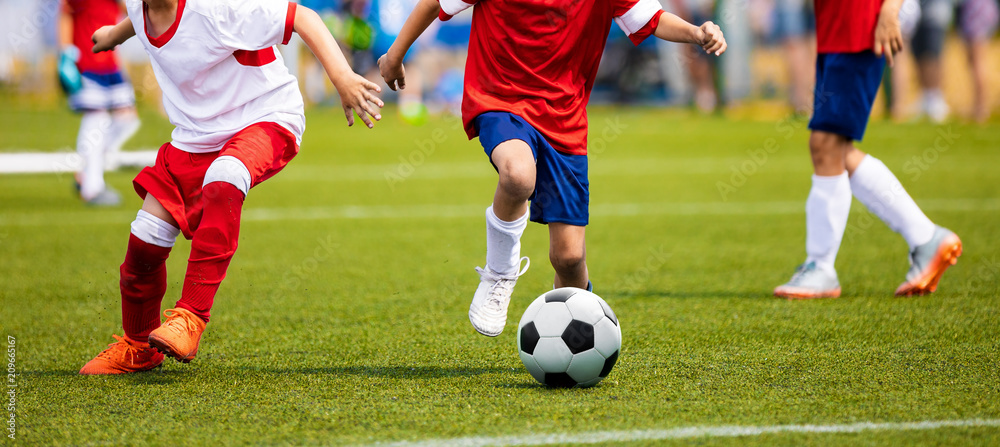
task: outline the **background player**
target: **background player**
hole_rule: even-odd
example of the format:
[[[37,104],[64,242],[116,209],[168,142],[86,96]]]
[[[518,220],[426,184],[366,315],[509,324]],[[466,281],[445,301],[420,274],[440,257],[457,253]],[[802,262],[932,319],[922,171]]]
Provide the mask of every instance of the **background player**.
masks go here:
[[[132,86],[120,68],[114,52],[94,53],[90,51],[92,34],[102,26],[116,24],[121,16],[123,4],[116,0],[64,0],[59,18],[58,33],[60,47],[59,70],[61,85],[69,96],[70,108],[82,114],[77,143],[77,150],[84,164],[77,176],[80,196],[88,204],[98,206],[113,206],[121,203],[120,194],[104,182],[104,168],[113,167],[122,146],[139,128],[140,122],[135,110],[135,94]]]
[[[902,37],[898,17],[902,0],[817,0],[815,4],[818,48],[816,88],[814,98],[814,114],[809,124],[812,133],[809,144],[815,172],[806,205],[806,260],[797,270],[789,282],[776,288],[774,295],[793,299],[838,297],[841,291],[834,264],[848,219],[852,194],[892,229],[904,237],[910,248],[910,269],[895,295],[918,295],[933,292],[945,269],[956,262],[962,248],[959,238],[951,231],[936,225],[927,218],[888,168],[879,160],[857,149],[853,143],[862,139],[887,59],[891,66],[893,54],[902,48]]]
[[[136,35],[149,54],[170,120],[176,125],[171,142],[160,147],[155,166],[142,170],[134,181],[135,190],[145,201],[134,222],[120,278],[124,336],[81,369],[80,374],[117,374],[151,370],[163,361],[163,352],[185,363],[195,357],[217,291],[237,247],[242,206],[248,190],[279,172],[297,153],[304,128],[303,102],[295,77],[290,74],[273,46],[287,43],[294,29],[318,58],[338,91],[350,126],[356,111],[369,128],[374,127],[369,116],[379,121],[382,102],[372,94],[380,88],[353,72],[320,17],[313,10],[282,0],[126,0],[129,18],[113,27],[103,27],[94,34],[94,52],[109,50]],[[193,241],[181,297],[174,308],[164,311],[167,320],[160,326],[160,303],[167,287],[165,261],[179,233]]]
[[[530,220],[549,225],[551,263],[555,270],[554,287],[591,288],[585,257],[585,228],[589,220],[589,182],[587,176],[587,130],[586,107],[613,19],[636,45],[652,34],[669,41],[694,43],[718,57],[727,46],[719,27],[708,21],[699,28],[663,10],[657,0],[592,0],[549,3],[514,1],[420,0],[386,55],[379,58],[380,71],[390,89],[405,88],[403,55],[437,16],[445,20],[475,4],[466,70],[462,114],[468,138],[478,137],[500,177],[492,206],[486,209],[487,235],[487,260],[485,268],[477,268],[481,280],[468,314],[475,329],[486,336],[497,336],[502,332],[512,291],[518,277],[528,269],[527,258],[520,258],[520,239],[527,224],[530,199]]]

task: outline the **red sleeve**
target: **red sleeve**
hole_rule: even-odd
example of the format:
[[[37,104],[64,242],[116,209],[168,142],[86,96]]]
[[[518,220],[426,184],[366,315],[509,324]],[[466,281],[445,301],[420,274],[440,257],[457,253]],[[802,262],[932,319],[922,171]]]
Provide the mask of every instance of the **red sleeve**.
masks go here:
[[[634,45],[640,45],[645,39],[654,34],[658,26],[661,16],[665,12],[661,9],[659,13],[654,14],[647,24],[634,33],[628,36]]]
[[[287,45],[289,43],[292,33],[294,30],[294,26],[296,11],[297,4],[293,2],[289,2],[286,15],[284,32],[282,42],[283,45]]]

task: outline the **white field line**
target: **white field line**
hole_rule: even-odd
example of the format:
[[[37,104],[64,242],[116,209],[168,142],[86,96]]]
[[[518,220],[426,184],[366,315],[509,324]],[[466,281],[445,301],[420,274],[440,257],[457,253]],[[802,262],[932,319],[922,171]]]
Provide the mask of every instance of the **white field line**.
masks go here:
[[[357,205],[326,207],[247,208],[241,217],[244,222],[374,219],[379,220],[406,219],[427,219],[480,218],[488,203],[469,205]],[[762,215],[794,215],[804,213],[804,201],[777,201],[773,202],[723,202],[598,204],[591,207],[591,217],[672,216],[716,215],[721,216]],[[26,213],[0,213],[0,226],[49,226],[114,224],[126,225],[134,219],[135,210],[92,210],[82,209],[78,211]],[[924,211],[955,212],[1000,211],[1000,198],[974,199],[970,198],[921,200],[919,204]]]
[[[0,153],[0,174],[56,173],[65,172],[76,172],[82,168],[82,158],[75,152],[53,152],[49,153],[33,152],[14,152],[10,153]],[[141,151],[124,151],[119,153],[116,161],[119,166],[139,167],[150,166],[155,162],[157,151],[153,150],[145,150]]]
[[[787,433],[827,434],[832,433],[856,433],[870,431],[899,431],[932,430],[947,428],[963,428],[1000,427],[1000,419],[969,419],[961,420],[926,421],[887,423],[862,422],[849,424],[819,425],[726,426],[684,427],[669,429],[621,431],[602,431],[556,434],[542,434],[487,437],[471,437],[444,439],[436,439],[372,444],[381,447],[438,447],[523,446],[561,444],[588,444],[716,437],[743,437]]]

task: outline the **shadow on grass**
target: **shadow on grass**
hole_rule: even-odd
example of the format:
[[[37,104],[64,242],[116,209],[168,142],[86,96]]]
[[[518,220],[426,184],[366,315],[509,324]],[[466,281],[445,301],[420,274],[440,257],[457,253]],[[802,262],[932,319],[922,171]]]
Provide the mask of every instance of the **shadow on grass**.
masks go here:
[[[702,290],[670,290],[672,291],[652,290],[625,291],[610,293],[605,298],[612,299],[626,299],[649,298],[658,299],[662,298],[683,299],[762,299],[764,298],[773,299],[772,290],[750,289],[737,291],[729,290],[724,291]]]
[[[487,368],[469,368],[418,366],[344,366],[340,367],[306,368],[279,369],[272,371],[276,373],[325,374],[339,376],[357,376],[404,379],[427,379],[457,377],[468,377],[487,374],[510,372],[511,368],[501,368],[497,367]]]
[[[106,383],[117,382],[121,384],[142,385],[168,385],[176,383],[179,380],[186,380],[190,375],[182,370],[165,370],[162,368],[156,368],[152,370],[138,373],[111,375],[85,376],[80,374],[78,369],[31,371],[24,371],[18,374],[24,377],[32,377],[42,379],[58,379],[79,378],[83,380],[93,381],[100,380]]]

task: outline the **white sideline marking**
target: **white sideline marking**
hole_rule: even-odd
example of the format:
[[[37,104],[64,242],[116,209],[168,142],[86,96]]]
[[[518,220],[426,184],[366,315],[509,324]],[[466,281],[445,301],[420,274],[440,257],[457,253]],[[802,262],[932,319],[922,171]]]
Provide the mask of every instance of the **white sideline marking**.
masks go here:
[[[487,203],[470,205],[357,205],[325,207],[249,208],[242,213],[242,221],[294,221],[359,219],[481,218]],[[723,215],[792,215],[804,213],[804,201],[778,201],[774,202],[723,202],[598,204],[591,207],[591,216],[600,217]],[[0,213],[0,226],[48,226],[113,224],[126,225],[134,219],[136,210],[80,210],[63,212],[17,213]],[[1000,198],[973,199],[969,198],[920,200],[919,204],[924,211],[960,212],[977,211],[1000,211]]]
[[[855,433],[867,431],[897,431],[930,430],[952,428],[1000,427],[1000,419],[970,419],[966,420],[951,420],[885,423],[863,422],[848,424],[818,425],[729,426],[689,427],[656,430],[602,431],[574,433],[487,437],[471,437],[417,441],[407,441],[371,444],[380,447],[431,447],[454,446],[468,447],[512,445],[587,444],[713,437],[739,437],[781,433]]]
[[[54,152],[50,153],[28,152],[17,152],[15,153],[0,153],[0,174],[53,173],[79,171],[82,167],[82,158],[75,152]],[[157,151],[125,151],[118,153],[117,163],[119,166],[140,167],[151,166],[155,161]]]

